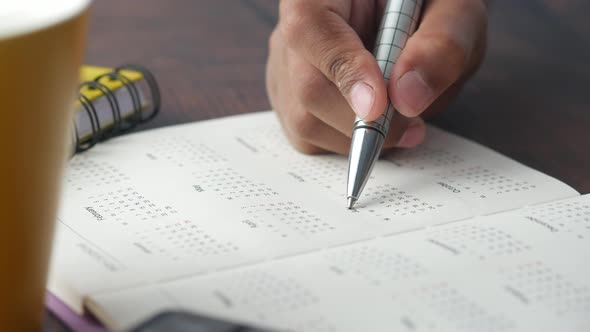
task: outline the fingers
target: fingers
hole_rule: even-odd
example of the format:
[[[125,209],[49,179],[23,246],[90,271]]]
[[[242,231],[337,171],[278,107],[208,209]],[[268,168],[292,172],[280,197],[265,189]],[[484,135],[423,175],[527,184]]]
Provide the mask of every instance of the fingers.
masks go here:
[[[289,124],[284,122],[283,118],[282,113],[278,112],[277,114],[282,127],[283,127],[283,131],[287,137],[292,146],[297,150],[302,153],[307,154],[321,154],[328,153],[329,151],[318,147],[314,145],[307,142],[293,134],[289,128]]]
[[[297,99],[299,108],[302,108],[309,112],[323,122],[328,124],[346,136],[351,137],[354,120],[354,114],[351,108],[336,86],[331,82],[316,68],[291,52],[289,59],[290,65],[288,70],[289,76],[292,80],[292,85],[291,92],[293,97]]]
[[[350,137],[341,133],[317,118],[312,113],[301,111],[296,113],[291,112],[283,116],[282,123],[288,138],[294,147],[301,152],[309,154],[316,154],[328,152],[334,152],[340,154],[348,154],[350,147],[351,141]],[[399,114],[399,119],[395,119],[386,139],[383,148],[385,150],[396,147],[407,148],[412,148],[422,143],[426,134],[426,126],[421,118],[404,118]]]
[[[416,117],[423,112],[444,93],[451,85],[473,72],[481,61],[485,50],[485,37],[487,26],[487,9],[483,0],[431,0],[426,2],[421,23],[418,29],[408,41],[393,70],[392,79],[388,88],[392,102],[398,111],[407,117]]]
[[[286,45],[317,69],[330,81],[334,84],[357,115],[362,118],[369,121],[374,120],[380,116],[386,106],[387,100],[387,89],[381,72],[374,57],[364,46],[358,35],[343,18],[350,14],[350,1],[291,0],[281,2],[280,14],[281,20],[279,24],[281,34]]]
[[[282,39],[278,37],[277,33],[273,32],[269,46],[269,60],[267,66],[266,78],[267,88],[271,103],[277,114],[288,138],[291,143],[298,151],[308,154],[314,154],[332,152],[347,154],[350,147],[354,115],[345,99],[335,85],[327,79],[320,71],[283,45]],[[385,149],[396,146],[411,147],[419,144],[424,137],[425,127],[421,119],[408,119],[398,114],[393,120],[393,124],[384,145]],[[408,127],[408,134],[403,135]]]
[[[354,121],[354,115],[346,101],[335,86],[316,68],[294,54],[288,57],[289,66],[288,74],[291,79],[291,86],[288,92],[291,98],[290,114],[283,115],[286,119],[286,128],[290,133],[293,139],[319,146],[324,150],[346,154],[349,148]],[[384,147],[388,148],[395,147],[412,147],[421,143],[424,138],[425,126],[421,118],[410,119],[397,114],[392,121],[392,126],[388,133]],[[340,134],[335,134],[334,128]],[[313,131],[322,131],[317,134]]]
[[[286,124],[285,129],[289,132],[289,136],[296,141],[302,141],[324,150],[341,154],[347,154],[350,148],[350,138],[317,118],[312,114],[300,109],[298,111],[286,113],[283,120]]]
[[[414,147],[424,140],[426,126],[419,116],[444,107],[459,88],[461,84],[476,68],[483,57],[487,20],[484,0],[431,0],[426,3],[420,29],[411,37],[396,64],[388,88],[373,56],[365,47],[359,36],[359,26],[370,26],[372,21],[363,21],[350,0],[319,1],[315,0],[290,0],[281,2],[280,21],[273,35],[267,70],[267,87],[271,101],[292,144],[303,153],[315,153],[334,152],[347,155],[350,145],[354,114],[368,121],[376,119],[386,107],[388,95],[399,112],[393,120],[384,147]],[[383,1],[379,0],[371,10],[382,7]]]
[[[424,141],[426,134],[426,126],[424,122],[420,117],[412,118],[407,118],[396,112],[393,117],[391,126],[383,146],[384,151],[395,147],[404,148],[412,148],[417,146]]]
[[[354,119],[354,115],[346,101],[337,88],[316,68],[291,52],[287,51],[289,65],[286,72],[290,78],[287,99],[283,105],[288,108],[288,112],[279,112],[284,121],[284,128],[291,140],[299,151],[308,150],[302,143],[308,144],[318,148],[312,153],[333,152],[341,154],[347,154],[350,147],[350,140]]]

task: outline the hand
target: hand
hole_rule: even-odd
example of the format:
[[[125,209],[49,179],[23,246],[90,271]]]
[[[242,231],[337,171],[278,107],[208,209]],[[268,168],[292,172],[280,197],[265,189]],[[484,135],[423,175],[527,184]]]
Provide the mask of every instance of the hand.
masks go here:
[[[421,144],[425,135],[425,125],[420,116],[443,109],[458,90],[460,86],[477,68],[484,56],[487,25],[487,6],[484,0],[426,0],[419,28],[409,40],[394,68],[389,85],[386,85],[374,56],[366,49],[372,47],[386,0],[282,0],[280,6],[280,19],[270,38],[266,78],[269,98],[291,143],[300,151],[306,153],[334,152],[348,154],[355,112],[366,121],[376,120],[385,108],[388,96],[401,115],[393,121],[384,148],[411,147]]]

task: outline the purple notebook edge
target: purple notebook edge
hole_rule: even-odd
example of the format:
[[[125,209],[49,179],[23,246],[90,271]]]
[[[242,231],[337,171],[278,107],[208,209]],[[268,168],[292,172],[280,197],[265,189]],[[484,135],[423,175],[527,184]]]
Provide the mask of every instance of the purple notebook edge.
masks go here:
[[[45,305],[48,310],[56,316],[69,328],[73,331],[94,332],[105,332],[107,331],[102,324],[89,314],[79,315],[76,313],[51,292],[46,291]]]

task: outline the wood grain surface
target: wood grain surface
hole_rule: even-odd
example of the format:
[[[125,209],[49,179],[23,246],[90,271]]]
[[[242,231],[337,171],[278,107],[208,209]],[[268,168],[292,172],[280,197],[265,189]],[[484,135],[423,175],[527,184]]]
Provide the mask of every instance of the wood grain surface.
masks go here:
[[[585,16],[590,10],[590,2],[583,0],[496,0],[491,6],[489,46],[487,57],[479,72],[465,87],[462,93],[448,110],[433,120],[434,124],[488,146],[514,159],[563,181],[582,193],[590,193],[590,22]],[[161,86],[163,102],[162,112],[156,119],[138,130],[269,109],[265,91],[264,74],[267,51],[267,39],[277,20],[278,0],[99,0],[94,3],[86,62],[95,65],[115,66],[125,63],[143,64],[154,72]],[[57,319],[48,314],[46,331],[68,331]]]

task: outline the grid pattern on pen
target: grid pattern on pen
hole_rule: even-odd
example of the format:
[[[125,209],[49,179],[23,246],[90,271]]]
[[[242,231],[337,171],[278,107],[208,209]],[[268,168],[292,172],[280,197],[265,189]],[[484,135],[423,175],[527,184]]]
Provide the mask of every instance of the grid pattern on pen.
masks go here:
[[[415,30],[417,26],[423,2],[422,0],[391,0],[386,8],[377,37],[377,43],[375,46],[374,54],[386,82],[389,82],[393,67],[397,60],[408,39]],[[388,130],[392,118],[395,111],[392,105],[388,103],[387,109],[380,118],[375,121],[376,124],[384,127],[380,128],[384,133]]]

